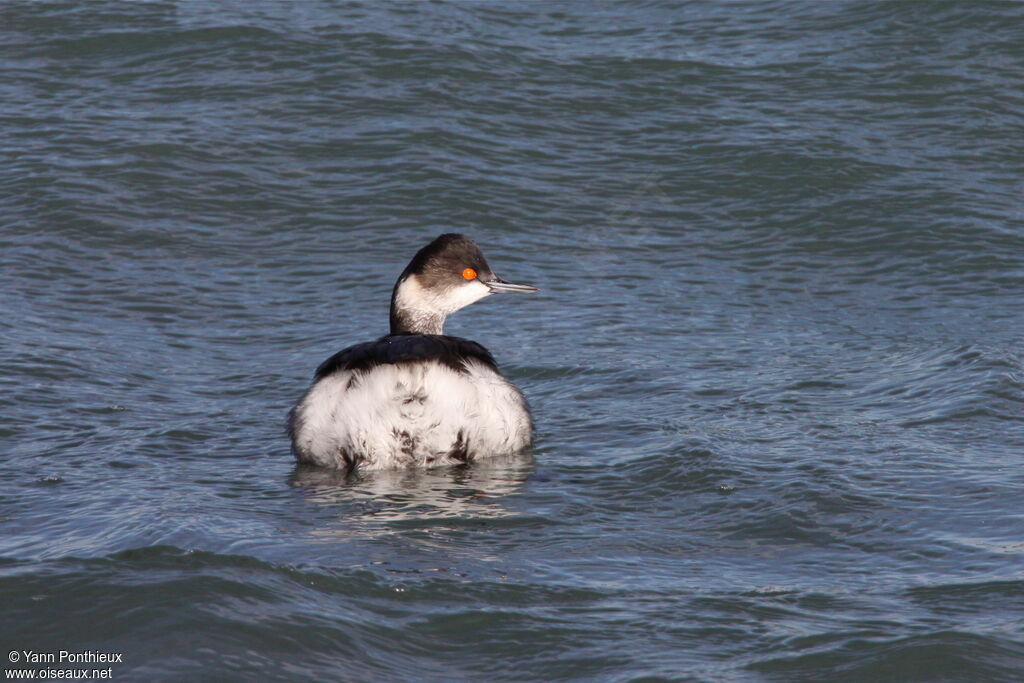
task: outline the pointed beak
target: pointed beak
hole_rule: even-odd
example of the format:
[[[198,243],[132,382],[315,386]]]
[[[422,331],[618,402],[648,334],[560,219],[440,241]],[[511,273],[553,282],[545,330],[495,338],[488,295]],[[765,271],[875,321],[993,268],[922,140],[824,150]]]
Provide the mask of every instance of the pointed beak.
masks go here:
[[[537,287],[521,284],[517,284],[509,283],[496,276],[491,280],[483,282],[489,288],[492,293],[529,293],[539,291]]]

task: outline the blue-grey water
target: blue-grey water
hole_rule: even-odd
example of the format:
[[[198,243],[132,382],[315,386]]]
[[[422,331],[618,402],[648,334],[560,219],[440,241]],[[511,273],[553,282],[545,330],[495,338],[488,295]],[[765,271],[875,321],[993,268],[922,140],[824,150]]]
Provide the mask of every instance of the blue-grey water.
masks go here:
[[[413,680],[662,679],[716,681],[1020,680],[1024,673],[1024,5],[1017,3],[304,3],[10,2],[0,6],[0,652],[8,670],[65,667],[9,661],[9,653],[120,652],[111,674],[119,680]],[[386,332],[390,286],[414,251],[439,233],[453,230],[476,238],[500,276],[542,287],[535,297],[492,297],[452,317],[445,331],[483,342],[531,401],[538,429],[533,453],[460,468],[352,476],[293,465],[283,418],[327,355]]]

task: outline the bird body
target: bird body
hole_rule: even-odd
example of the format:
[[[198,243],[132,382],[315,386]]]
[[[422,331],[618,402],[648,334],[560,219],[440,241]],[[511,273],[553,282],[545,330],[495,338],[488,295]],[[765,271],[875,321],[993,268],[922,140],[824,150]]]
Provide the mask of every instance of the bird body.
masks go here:
[[[537,291],[532,286],[508,284],[495,276],[477,246],[464,236],[442,235],[418,252],[395,285],[391,308],[391,335],[346,348],[323,362],[315,373],[313,384],[288,416],[293,453],[299,461],[335,468],[385,469],[463,464],[482,457],[518,452],[531,445],[533,420],[523,394],[502,376],[490,353],[477,342],[442,334],[445,316],[491,293]]]

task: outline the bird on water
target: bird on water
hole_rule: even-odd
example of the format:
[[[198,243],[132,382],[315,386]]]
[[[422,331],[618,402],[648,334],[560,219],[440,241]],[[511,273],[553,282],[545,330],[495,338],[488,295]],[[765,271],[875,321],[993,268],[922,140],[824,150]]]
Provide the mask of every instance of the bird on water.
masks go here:
[[[293,452],[299,462],[346,469],[388,469],[463,464],[479,458],[518,452],[531,445],[533,421],[525,397],[500,372],[489,350],[474,341],[442,334],[445,317],[493,293],[524,293],[538,291],[536,287],[506,282],[495,274],[476,243],[461,234],[443,234],[418,251],[396,282],[391,298],[390,333],[374,341],[353,345],[331,356],[317,368],[312,385],[289,414],[288,426]]]

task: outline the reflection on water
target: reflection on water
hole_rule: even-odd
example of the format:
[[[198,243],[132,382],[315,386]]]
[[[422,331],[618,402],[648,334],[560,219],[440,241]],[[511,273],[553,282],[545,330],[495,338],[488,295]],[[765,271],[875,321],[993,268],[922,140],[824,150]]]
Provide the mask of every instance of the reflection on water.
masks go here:
[[[490,459],[464,466],[431,469],[358,471],[352,473],[306,465],[297,465],[289,478],[289,484],[302,489],[307,500],[337,508],[351,529],[368,523],[454,519],[499,518],[515,514],[503,504],[506,497],[518,491],[534,470],[533,457],[527,454]]]

